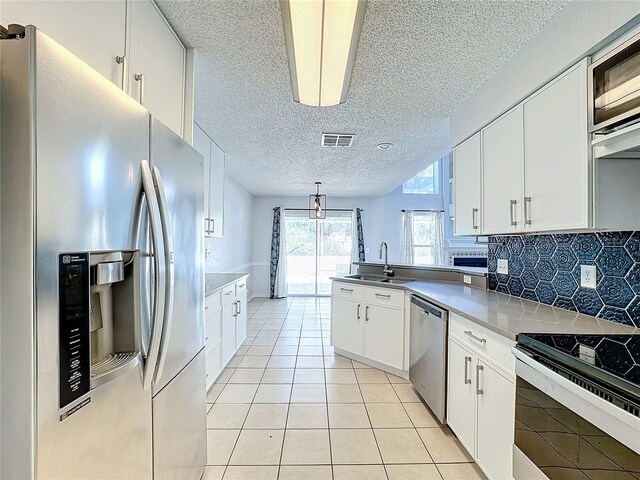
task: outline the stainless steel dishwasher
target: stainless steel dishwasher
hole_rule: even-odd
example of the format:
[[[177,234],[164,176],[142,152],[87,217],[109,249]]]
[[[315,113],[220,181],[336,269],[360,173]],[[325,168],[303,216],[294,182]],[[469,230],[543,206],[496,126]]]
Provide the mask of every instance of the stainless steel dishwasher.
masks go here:
[[[416,296],[411,296],[410,323],[410,354],[409,377],[412,384],[441,423],[446,424],[446,379],[447,355],[448,312]]]

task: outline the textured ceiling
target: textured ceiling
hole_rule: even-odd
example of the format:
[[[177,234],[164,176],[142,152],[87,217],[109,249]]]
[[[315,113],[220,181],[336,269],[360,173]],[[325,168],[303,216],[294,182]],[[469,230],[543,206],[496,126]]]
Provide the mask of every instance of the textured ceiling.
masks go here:
[[[440,157],[448,149],[449,133],[448,117],[485,81],[547,22],[567,2],[558,0],[545,1],[447,0],[369,0],[347,102],[335,107],[311,107],[293,103],[279,1],[275,0],[240,0],[190,1],[158,0],[159,6],[182,40],[195,50],[195,120],[227,154],[227,172],[255,195],[305,195],[311,192],[315,181],[323,181],[322,193],[345,196],[384,195]],[[357,134],[350,149],[320,148],[322,132]],[[393,149],[382,151],[374,147],[381,142],[393,142]]]

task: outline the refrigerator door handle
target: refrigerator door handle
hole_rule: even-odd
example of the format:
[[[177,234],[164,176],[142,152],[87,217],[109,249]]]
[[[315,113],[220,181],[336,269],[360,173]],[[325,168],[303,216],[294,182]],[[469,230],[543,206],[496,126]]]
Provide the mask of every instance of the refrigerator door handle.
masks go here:
[[[172,323],[174,294],[174,277],[173,242],[171,228],[169,221],[167,200],[160,171],[154,165],[153,170],[153,178],[156,188],[162,226],[163,245],[165,253],[165,296],[166,300],[164,306],[164,322],[162,332],[162,337],[160,351],[154,380],[158,382],[161,378],[166,358],[169,342]]]
[[[155,271],[154,280],[155,293],[152,320],[152,328],[148,354],[143,377],[143,386],[145,390],[149,390],[156,370],[163,328],[166,296],[164,279],[165,273],[165,250],[160,245],[160,236],[161,218],[150,167],[148,161],[144,160],[141,164],[142,187],[148,205],[151,237],[153,249],[153,258]]]

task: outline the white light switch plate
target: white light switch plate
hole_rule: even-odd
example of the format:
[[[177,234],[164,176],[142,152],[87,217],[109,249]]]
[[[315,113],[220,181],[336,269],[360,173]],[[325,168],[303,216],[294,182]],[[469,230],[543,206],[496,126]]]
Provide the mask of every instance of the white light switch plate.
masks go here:
[[[467,284],[471,284],[471,276],[469,275],[464,275],[463,278],[464,283]]]
[[[504,259],[498,259],[497,264],[497,273],[500,274],[508,274],[508,260]]]
[[[597,281],[596,276],[596,267],[593,265],[581,265],[581,287],[590,288],[595,289]]]

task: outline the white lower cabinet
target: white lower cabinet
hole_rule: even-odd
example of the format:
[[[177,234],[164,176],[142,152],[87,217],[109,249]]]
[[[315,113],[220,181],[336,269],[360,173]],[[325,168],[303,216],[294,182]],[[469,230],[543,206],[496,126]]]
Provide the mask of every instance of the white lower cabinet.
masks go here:
[[[235,353],[236,349],[236,327],[235,302],[230,302],[222,306],[222,362],[224,366],[229,362]]]
[[[363,355],[363,342],[362,329],[363,327],[359,313],[362,307],[362,302],[333,297],[332,302],[331,342],[334,347],[358,355]]]
[[[245,276],[235,282],[225,286],[205,298],[205,338],[207,357],[206,365],[207,381],[207,390],[209,389],[246,339],[247,333],[247,287],[248,277]]]
[[[515,414],[515,386],[513,380],[509,379],[489,364],[479,359],[476,366],[478,390],[477,403],[477,453],[476,460],[480,467],[494,479],[512,479],[512,445],[514,440]]]
[[[456,342],[453,337],[449,337],[448,348],[448,400],[447,423],[467,450],[473,455],[475,451],[475,434],[476,394],[472,379],[472,370],[476,362],[476,355]]]
[[[404,337],[404,314],[402,310],[382,306],[365,304],[365,308],[364,349],[364,357],[401,370],[403,369]]]
[[[515,373],[510,363],[505,362],[505,357],[512,345],[503,338],[496,339],[495,334],[476,324],[472,333],[476,337],[462,338],[457,333],[468,328],[468,320],[462,319],[451,312],[448,345],[447,423],[463,445],[488,477],[492,480],[509,480],[513,479],[512,468],[512,448],[514,436],[515,394]],[[496,358],[489,357],[489,351]],[[476,340],[483,339],[483,343]]]
[[[386,366],[398,371],[404,371],[405,320],[404,311],[404,291],[394,289],[365,286],[346,283],[334,282],[332,290],[332,321],[331,344],[342,351],[356,355],[362,359],[369,359],[382,367]]]

